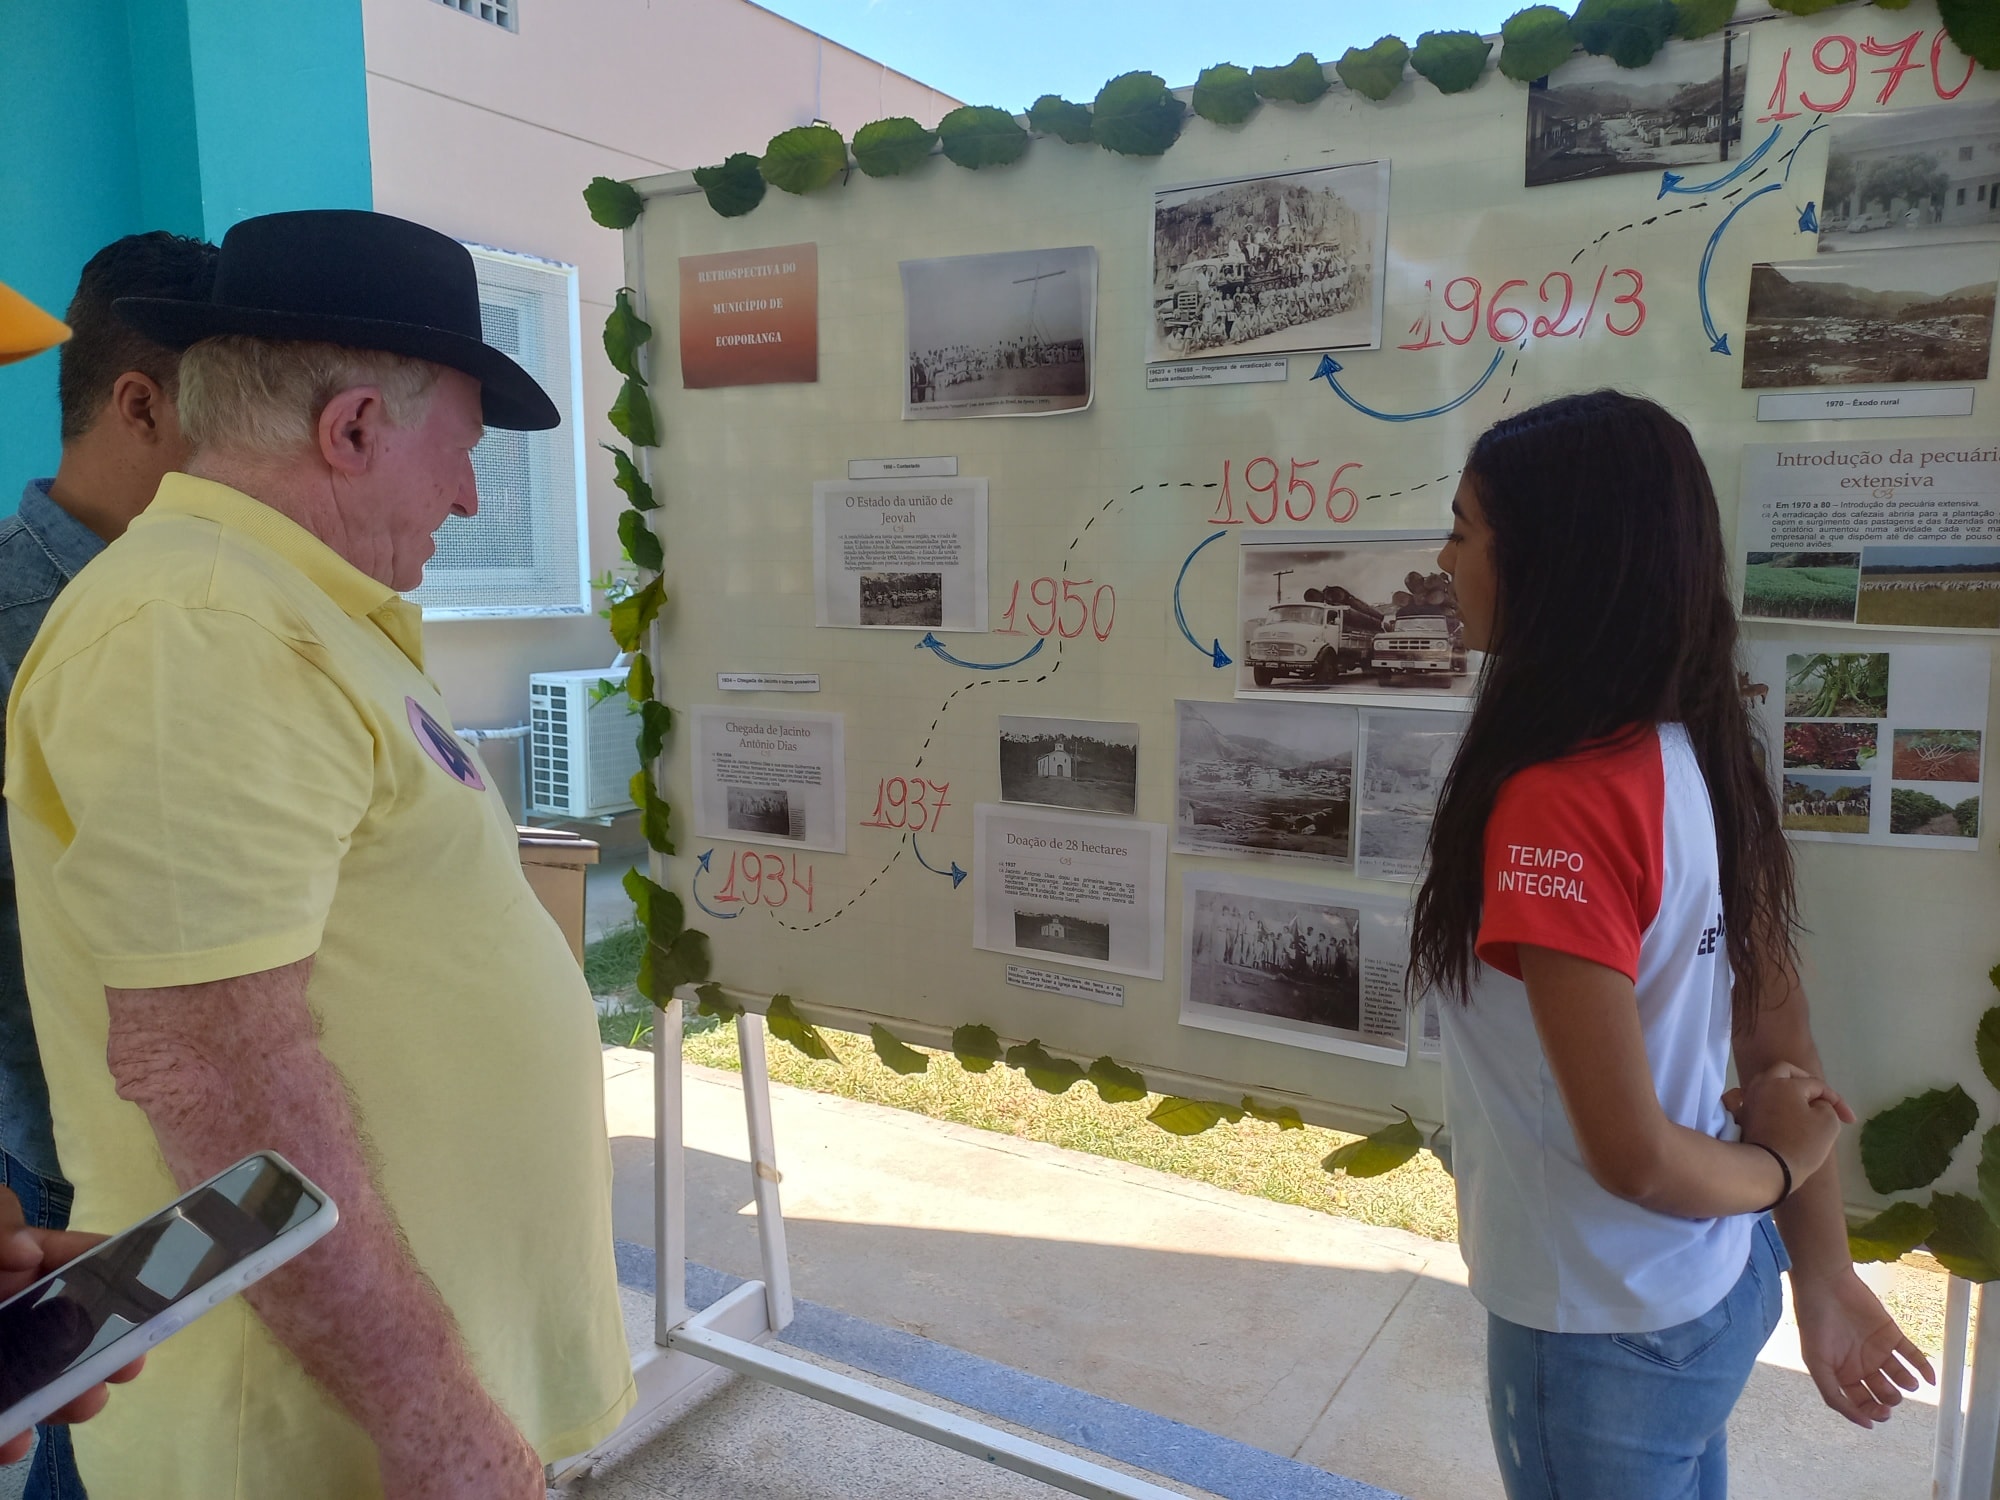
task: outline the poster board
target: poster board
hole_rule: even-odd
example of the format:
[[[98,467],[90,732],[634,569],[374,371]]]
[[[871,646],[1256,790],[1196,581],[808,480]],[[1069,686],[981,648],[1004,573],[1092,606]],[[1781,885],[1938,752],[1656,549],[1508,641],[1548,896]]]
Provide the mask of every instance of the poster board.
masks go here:
[[[935,1045],[967,1022],[1086,1061],[1108,1054],[1168,1091],[1293,1103],[1319,1121],[1372,1128],[1401,1107],[1430,1122],[1440,1113],[1439,1065],[1415,1044],[1401,1065],[1182,1023],[1185,880],[1282,880],[1407,901],[1407,883],[1212,851],[1167,853],[1162,976],[1094,970],[975,947],[975,808],[1001,803],[1001,717],[1137,725],[1135,827],[1150,841],[1176,826],[1178,703],[1237,700],[1239,544],[1352,531],[1438,531],[1469,442],[1494,419],[1560,393],[1612,384],[1658,398],[1695,430],[1733,537],[1745,446],[1778,442],[1994,442],[2000,427],[1989,378],[1933,382],[1970,395],[1972,415],[1763,422],[1742,361],[1753,270],[1815,256],[1832,118],[1922,108],[1984,110],[2000,97],[2000,75],[1969,70],[1923,0],[1909,8],[1739,19],[1731,45],[1746,109],[1732,160],[1589,176],[1530,132],[1543,102],[1493,71],[1452,97],[1412,80],[1380,105],[1335,89],[1312,106],[1267,105],[1240,128],[1191,119],[1167,156],[1143,160],[1039,138],[1017,165],[969,172],[937,158],[901,179],[852,178],[804,198],[773,191],[745,218],[718,218],[684,173],[641,181],[647,207],[630,240],[660,350],[677,345],[680,258],[812,243],[820,274],[817,383],[685,390],[667,357],[652,363],[663,445],[650,455],[667,543],[660,693],[680,710],[721,703],[843,716],[848,841],[842,856],[686,837],[670,879],[713,940],[716,978],[752,1002],[783,991],[811,1018]],[[1830,1071],[1863,1113],[1950,1076],[1984,1005],[2000,870],[1991,833],[1970,849],[1797,845],[1816,1026]],[[1272,354],[1209,343],[1178,363],[1147,366],[1163,303],[1152,233],[1156,193],[1371,161],[1389,163],[1380,348]],[[902,261],[1094,246],[1096,301],[1088,409],[1028,419],[911,422]],[[912,470],[986,486],[987,634],[815,628],[814,485]],[[1862,71],[1838,109],[1806,109],[1800,94],[1839,96],[1843,81],[1814,68],[1869,36],[1918,34],[1910,68],[1894,84]],[[816,677],[819,692],[785,698],[719,693],[721,673]],[[1792,621],[1746,624],[1749,641],[1828,638],[1827,650],[1861,650],[1856,633]],[[678,808],[696,801],[685,734],[668,746],[662,790]],[[784,904],[745,903],[744,860],[777,864]],[[1990,636],[1939,637],[1990,654]],[[1531,149],[1544,184],[1525,186]]]

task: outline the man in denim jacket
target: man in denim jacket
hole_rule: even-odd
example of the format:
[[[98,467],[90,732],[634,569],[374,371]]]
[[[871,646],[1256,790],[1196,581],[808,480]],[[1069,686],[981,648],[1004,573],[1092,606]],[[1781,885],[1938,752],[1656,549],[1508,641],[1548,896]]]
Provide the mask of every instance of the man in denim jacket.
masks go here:
[[[16,673],[55,597],[69,581],[151,501],[163,475],[180,467],[187,453],[174,407],[178,354],[146,340],[112,316],[111,303],[122,296],[206,297],[214,278],[215,247],[203,242],[158,231],[122,238],[97,253],[86,265],[66,317],[73,334],[60,353],[61,458],[56,478],[29,481],[16,515],[0,524],[0,695],[11,691]],[[29,1227],[59,1229],[67,1225],[72,1194],[57,1161],[47,1093],[25,988],[10,844],[0,823],[0,1183],[18,1195]],[[64,1427],[43,1427],[24,1500],[80,1500],[83,1495]]]

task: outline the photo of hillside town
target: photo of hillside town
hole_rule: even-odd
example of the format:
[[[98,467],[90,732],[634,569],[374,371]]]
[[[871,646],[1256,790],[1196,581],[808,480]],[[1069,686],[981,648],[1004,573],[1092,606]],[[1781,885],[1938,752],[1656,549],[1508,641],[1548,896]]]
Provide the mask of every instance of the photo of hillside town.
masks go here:
[[[1743,388],[1798,387],[1978,380],[1986,378],[1990,360],[1996,288],[2000,278],[2000,244],[1938,246],[1825,257],[1806,262],[1752,265],[1742,378]]]
[[[1177,852],[1265,855],[1346,864],[1351,853],[1352,778],[1359,719],[1352,708],[1322,705],[1181,701],[1177,703],[1176,808],[1174,847]]]
[[[1552,77],[1531,86],[1528,103],[1525,185],[1535,187],[1613,175],[1729,161],[1741,139],[1747,72],[1747,42],[1740,37],[1665,46],[1650,64],[1637,70],[1618,67],[1609,57],[1577,56]]]

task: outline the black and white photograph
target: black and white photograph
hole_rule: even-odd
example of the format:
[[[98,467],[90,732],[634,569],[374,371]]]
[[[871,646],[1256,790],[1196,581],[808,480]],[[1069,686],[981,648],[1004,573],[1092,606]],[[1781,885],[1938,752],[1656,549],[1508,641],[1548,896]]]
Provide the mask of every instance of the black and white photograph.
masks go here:
[[[1743,388],[1879,385],[1985,379],[1989,367],[1997,283],[2000,279],[2000,243],[1991,242],[1823,256],[1811,261],[1752,265],[1742,378]]]
[[[936,572],[910,573],[865,573],[858,576],[860,625],[872,627],[940,627],[943,622],[943,574]]]
[[[1479,667],[1478,654],[1469,650],[1452,580],[1436,566],[1441,533],[1382,532],[1240,544],[1237,696],[1271,698],[1330,696],[1395,704],[1416,700],[1452,707],[1470,695]]]
[[[1137,724],[1053,718],[1002,716],[999,720],[999,759],[1001,798],[1005,802],[1074,808],[1113,816],[1133,816],[1136,811],[1137,765],[1139,729]]]
[[[1749,45],[1744,37],[1726,36],[1667,45],[1642,69],[1619,68],[1609,56],[1576,56],[1550,77],[1532,84],[1528,94],[1525,186],[1536,187],[1627,173],[1720,166],[1741,154]]]
[[[844,715],[763,709],[752,705],[695,705],[687,707],[681,724],[690,737],[693,829],[697,837],[840,852],[846,849]]]
[[[1821,253],[2000,239],[2000,101],[1975,104],[1960,103],[1871,115],[1838,115],[1828,122],[1827,167],[1819,212]]]
[[[1343,704],[1210,701],[1177,701],[1175,852],[1259,856],[1347,865],[1351,860],[1352,788],[1358,725],[1356,710]]]
[[[1364,877],[1414,883],[1421,878],[1439,795],[1457,754],[1467,715],[1431,710],[1366,710],[1361,713],[1360,783],[1356,822],[1356,873]]]
[[[760,789],[732,786],[727,788],[727,826],[732,832],[803,841],[806,835],[804,806],[783,789]]]
[[[1080,246],[901,262],[906,336],[905,419],[1041,415],[1086,409],[1092,397],[1098,254],[1093,246]]]
[[[1165,910],[1169,835],[1168,827],[1068,809],[984,803],[974,806],[973,899],[973,947],[1027,958],[1056,956],[1069,963],[1154,979],[1164,978],[1166,926]]]
[[[1402,983],[1407,954],[1407,907],[1403,899],[1242,876],[1189,873],[1183,880],[1183,986],[1181,1020],[1184,1025],[1400,1064],[1406,1060],[1409,1019]]]
[[[1043,909],[1039,910],[1016,908],[1013,914],[1015,948],[1101,963],[1109,962],[1111,953],[1111,922],[1108,914]]]
[[[1146,356],[1149,363],[1227,356],[1380,347],[1387,230],[1389,163],[1381,161],[1174,187],[1154,193],[1152,309]]]

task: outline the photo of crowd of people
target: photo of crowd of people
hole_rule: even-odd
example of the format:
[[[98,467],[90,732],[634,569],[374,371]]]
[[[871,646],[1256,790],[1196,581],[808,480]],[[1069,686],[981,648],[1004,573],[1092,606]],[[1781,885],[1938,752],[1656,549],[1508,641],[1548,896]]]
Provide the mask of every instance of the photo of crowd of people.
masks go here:
[[[907,386],[904,415],[909,419],[1044,414],[1086,408],[1091,400],[1097,264],[1095,247],[1084,246],[904,262],[901,267],[905,297]]]

